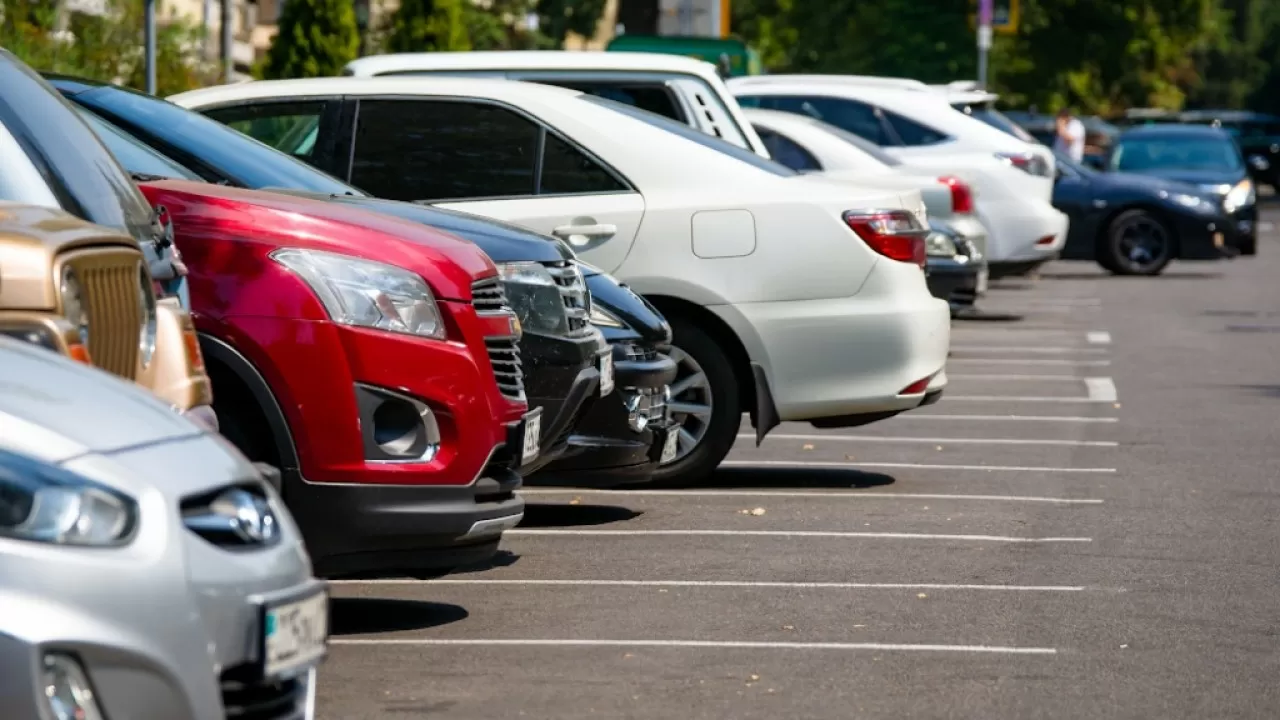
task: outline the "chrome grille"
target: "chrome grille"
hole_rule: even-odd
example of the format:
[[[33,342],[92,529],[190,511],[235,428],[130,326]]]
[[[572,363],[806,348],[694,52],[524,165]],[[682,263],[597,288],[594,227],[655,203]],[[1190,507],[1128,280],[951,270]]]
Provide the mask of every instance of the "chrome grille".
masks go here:
[[[304,720],[306,709],[307,681],[302,678],[273,682],[243,682],[233,679],[234,673],[224,673],[221,683],[221,692],[226,720]]]
[[[479,280],[472,284],[472,303],[476,313],[506,312],[510,310],[502,284],[496,276]]]
[[[624,391],[632,392],[641,396],[642,401],[639,405],[639,413],[648,420],[650,424],[660,424],[666,421],[667,415],[667,387],[658,389],[650,388],[643,389],[635,388],[624,389]]]
[[[568,319],[569,336],[584,336],[591,333],[590,316],[590,297],[580,270],[575,264],[565,263],[558,265],[548,265],[547,269],[558,286]]]
[[[75,252],[64,260],[75,272],[82,287],[90,324],[89,341],[89,353],[95,366],[131,381],[136,377],[143,317],[139,302],[139,289],[140,255],[137,251],[113,248]]]
[[[486,348],[496,381],[501,393],[509,399],[524,400],[522,364],[520,353],[516,339],[507,337],[492,337],[485,339]]]

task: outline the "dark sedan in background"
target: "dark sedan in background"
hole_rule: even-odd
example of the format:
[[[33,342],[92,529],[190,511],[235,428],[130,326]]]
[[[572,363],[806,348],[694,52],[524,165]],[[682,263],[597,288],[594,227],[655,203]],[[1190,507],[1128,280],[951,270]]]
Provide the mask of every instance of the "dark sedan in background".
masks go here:
[[[1232,245],[1239,237],[1231,233],[1233,222],[1216,196],[1196,186],[1172,180],[1120,172],[1100,172],[1075,162],[1060,152],[1055,154],[1058,177],[1054,186],[1053,205],[1070,218],[1068,237],[1062,253],[1062,258],[1094,260],[1115,274],[1156,275],[1172,260],[1212,260],[1237,254]]]

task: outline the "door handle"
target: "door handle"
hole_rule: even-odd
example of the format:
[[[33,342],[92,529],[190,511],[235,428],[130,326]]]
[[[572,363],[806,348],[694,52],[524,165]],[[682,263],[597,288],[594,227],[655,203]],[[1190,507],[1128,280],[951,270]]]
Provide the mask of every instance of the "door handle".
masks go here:
[[[552,230],[553,235],[564,239],[574,245],[584,245],[592,240],[609,238],[617,233],[617,226],[610,224],[585,224],[581,225],[571,224],[557,227]]]

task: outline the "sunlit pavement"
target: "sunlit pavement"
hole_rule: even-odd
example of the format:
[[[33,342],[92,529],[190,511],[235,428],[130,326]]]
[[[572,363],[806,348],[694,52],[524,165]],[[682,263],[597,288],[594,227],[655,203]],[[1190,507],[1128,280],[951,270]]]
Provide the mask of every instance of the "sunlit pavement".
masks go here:
[[[949,389],[940,404],[869,426],[833,432],[785,423],[758,450],[745,434],[714,482],[686,489],[651,491],[529,490],[526,523],[508,537],[494,567],[439,580],[336,583],[333,649],[321,673],[320,716],[330,720],[401,718],[866,718],[1099,718],[1274,717],[1280,701],[1278,560],[1280,553],[1280,313],[1280,212],[1267,210],[1259,257],[1209,264],[1175,264],[1159,279],[1112,278],[1088,263],[1057,263],[1037,281],[1000,282],[983,302],[988,311],[1021,315],[1017,322],[959,321],[954,326]]]

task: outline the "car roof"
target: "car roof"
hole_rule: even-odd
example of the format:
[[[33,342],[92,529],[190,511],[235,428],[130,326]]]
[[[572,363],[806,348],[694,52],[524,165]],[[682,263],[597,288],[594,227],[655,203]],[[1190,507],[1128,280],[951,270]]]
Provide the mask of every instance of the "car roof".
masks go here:
[[[1217,137],[1230,140],[1231,136],[1224,130],[1210,126],[1197,124],[1168,123],[1164,124],[1141,125],[1127,129],[1120,135],[1121,139],[1135,136],[1148,137]]]
[[[467,70],[579,70],[604,71],[666,72],[715,77],[717,71],[714,65],[698,59],[665,53],[543,50],[539,51],[492,51],[397,53],[368,56],[349,62],[344,69],[344,75],[371,76],[418,71]]]
[[[828,85],[846,85],[918,91],[929,91],[935,89],[918,80],[906,78],[875,76],[820,74],[785,74],[778,74],[734,77],[726,82],[731,86],[760,86],[805,84]]]
[[[409,77],[342,77],[255,81],[203,88],[168,96],[168,100],[184,107],[203,107],[242,100],[283,96],[293,97],[347,95],[355,96],[398,95],[448,96],[458,94],[476,98],[515,101],[556,97],[576,97],[582,95],[580,91],[535,83],[497,79],[413,76]]]

